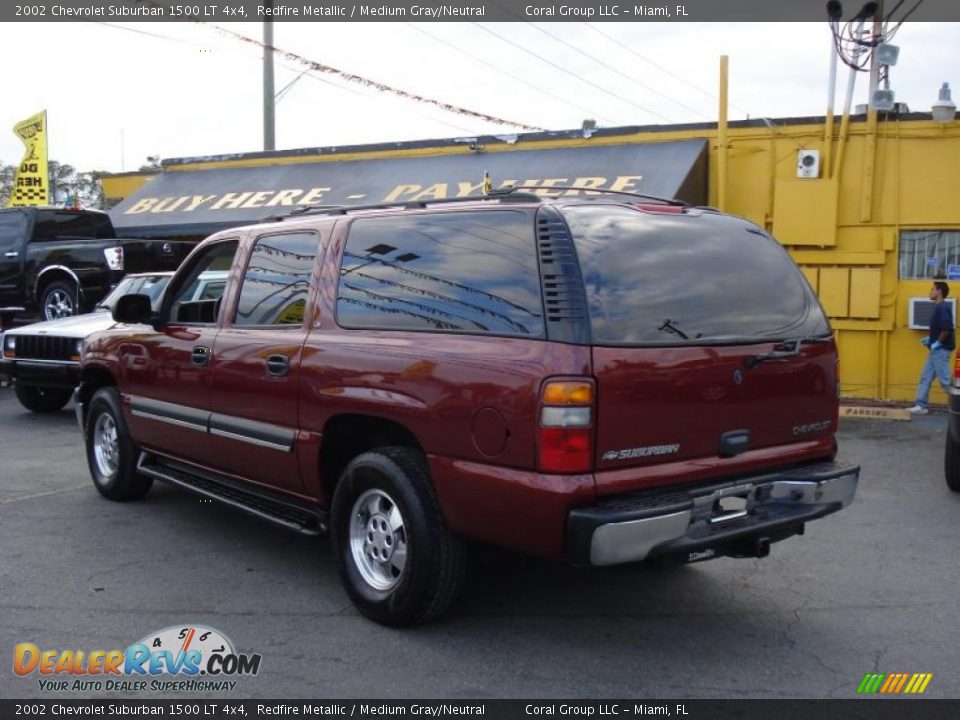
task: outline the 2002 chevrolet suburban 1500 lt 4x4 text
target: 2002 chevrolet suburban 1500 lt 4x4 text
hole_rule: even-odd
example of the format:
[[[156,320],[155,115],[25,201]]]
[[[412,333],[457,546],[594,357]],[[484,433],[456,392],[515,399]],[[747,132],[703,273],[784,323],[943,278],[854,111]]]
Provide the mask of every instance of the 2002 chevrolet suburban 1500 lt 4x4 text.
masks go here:
[[[762,228],[716,211],[618,194],[548,198],[518,190],[481,199],[361,208],[317,208],[278,221],[221,232],[201,243],[171,280],[157,313],[146,298],[126,296],[113,311],[120,325],[86,340],[76,404],[94,484],[110,500],[139,499],[156,479],[181,486],[305,533],[330,532],[348,594],[364,615],[397,626],[434,618],[449,606],[463,582],[466,540],[481,541],[578,564],[609,565],[659,558],[687,562],[721,556],[760,557],[772,543],[803,532],[805,524],[847,506],[855,493],[860,468],[835,463],[838,410],[837,350],[826,318],[810,287],[784,250]],[[223,297],[194,300],[192,291],[202,272],[230,270]]]

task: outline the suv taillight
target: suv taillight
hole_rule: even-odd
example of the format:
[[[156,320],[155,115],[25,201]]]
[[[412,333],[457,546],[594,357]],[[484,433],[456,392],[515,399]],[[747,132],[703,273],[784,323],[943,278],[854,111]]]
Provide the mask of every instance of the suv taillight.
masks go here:
[[[593,469],[593,442],[595,402],[595,385],[591,379],[578,379],[550,380],[543,385],[540,397],[538,431],[538,470],[546,472],[570,473],[587,472]]]

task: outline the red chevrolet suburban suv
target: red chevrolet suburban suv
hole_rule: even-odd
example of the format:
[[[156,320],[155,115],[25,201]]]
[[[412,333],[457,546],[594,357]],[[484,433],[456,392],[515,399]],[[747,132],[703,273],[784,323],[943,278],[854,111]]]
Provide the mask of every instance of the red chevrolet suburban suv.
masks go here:
[[[435,618],[449,608],[464,580],[466,541],[480,541],[581,565],[610,565],[656,559],[690,562],[722,556],[763,557],[772,543],[804,532],[805,524],[849,505],[856,490],[860,467],[837,464],[838,358],[828,321],[810,287],[782,247],[760,227],[711,209],[635,196],[569,192],[556,198],[518,189],[477,199],[356,208],[315,208],[258,225],[222,231],[200,244],[171,280],[157,312],[146,297],[125,296],[113,311],[120,324],[85,341],[76,406],[95,487],[112,501],[141,498],[156,480],[185,488],[306,534],[329,533],[347,591],[360,612],[384,624],[405,625]],[[202,272],[230,271],[222,297],[193,299]]]

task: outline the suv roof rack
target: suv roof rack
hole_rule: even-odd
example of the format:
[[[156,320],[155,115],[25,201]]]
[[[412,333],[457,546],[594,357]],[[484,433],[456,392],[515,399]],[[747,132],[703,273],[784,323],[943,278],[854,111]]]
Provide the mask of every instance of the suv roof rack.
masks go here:
[[[353,212],[386,209],[421,209],[435,205],[487,201],[540,202],[544,198],[533,193],[514,192],[509,193],[491,193],[486,195],[413,201],[403,201],[362,205],[321,205],[305,206],[292,211],[285,215],[276,215],[264,218],[260,222],[274,222],[306,215],[343,215]]]
[[[665,198],[660,196],[624,191],[599,188],[587,188],[572,186],[553,185],[549,186],[531,185],[520,185],[494,190],[486,197],[495,196],[507,196],[517,192],[532,190],[553,190],[576,191],[589,194],[593,193],[633,197],[646,200],[650,200],[668,205],[682,207],[690,207],[690,203],[676,198]]]
[[[276,222],[305,215],[344,215],[355,212],[390,209],[423,209],[429,206],[448,204],[491,201],[510,202],[540,202],[552,198],[539,195],[534,192],[539,190],[562,191],[575,191],[592,194],[623,196],[656,202],[675,207],[691,207],[690,203],[677,199],[626,191],[568,186],[517,185],[494,190],[485,195],[412,201],[358,205],[314,205],[298,208],[285,215],[273,215],[260,219],[260,223]]]

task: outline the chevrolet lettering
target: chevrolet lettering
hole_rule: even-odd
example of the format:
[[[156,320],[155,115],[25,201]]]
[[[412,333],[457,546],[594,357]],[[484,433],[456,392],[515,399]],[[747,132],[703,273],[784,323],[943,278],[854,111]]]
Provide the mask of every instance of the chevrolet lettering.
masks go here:
[[[833,421],[827,420],[796,426],[793,427],[793,435],[803,435],[815,432],[821,432],[829,429]]]

